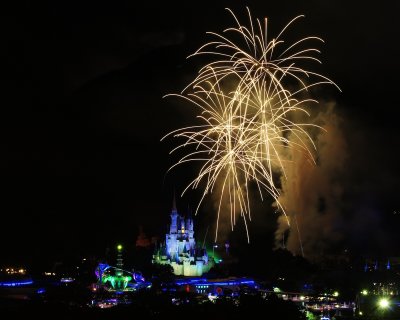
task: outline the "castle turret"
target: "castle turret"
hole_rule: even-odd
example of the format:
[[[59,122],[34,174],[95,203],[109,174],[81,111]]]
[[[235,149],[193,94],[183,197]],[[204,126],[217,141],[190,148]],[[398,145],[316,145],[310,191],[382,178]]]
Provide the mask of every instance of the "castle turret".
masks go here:
[[[188,232],[193,231],[193,221],[192,216],[190,210],[189,211],[188,216],[186,220],[186,228]]]
[[[173,204],[171,214],[171,221],[170,230],[170,234],[176,234],[178,231],[178,214],[176,206],[176,202],[175,193],[174,191]]]
[[[188,243],[187,245],[188,249],[194,249],[196,246],[194,236],[193,220],[192,217],[190,210],[188,209],[189,210],[188,217],[186,220],[186,224],[187,234]]]

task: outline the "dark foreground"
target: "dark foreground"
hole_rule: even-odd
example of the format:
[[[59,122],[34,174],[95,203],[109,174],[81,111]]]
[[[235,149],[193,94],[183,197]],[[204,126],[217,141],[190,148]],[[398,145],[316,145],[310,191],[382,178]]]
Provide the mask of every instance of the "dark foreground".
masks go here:
[[[249,316],[266,319],[273,319],[302,320],[306,319],[305,315],[294,303],[274,298],[266,300],[256,296],[244,296],[240,298],[240,304],[236,301],[220,300],[213,302],[206,302],[199,304],[189,302],[176,305],[172,305],[170,297],[163,295],[149,295],[139,297],[129,305],[120,305],[109,308],[103,309],[97,307],[77,306],[73,306],[62,303],[49,303],[37,301],[28,301],[2,300],[0,306],[0,314],[2,319],[58,319],[62,320],[77,319],[94,319],[98,320],[107,319],[117,320],[122,319],[170,319],[173,317],[199,319],[247,319]]]

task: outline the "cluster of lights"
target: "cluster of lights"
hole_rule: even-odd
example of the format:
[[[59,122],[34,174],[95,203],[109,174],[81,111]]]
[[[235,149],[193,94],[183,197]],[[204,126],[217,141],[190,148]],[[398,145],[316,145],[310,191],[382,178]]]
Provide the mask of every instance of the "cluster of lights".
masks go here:
[[[197,293],[206,293],[207,289],[208,291],[209,286],[210,285],[196,285]]]
[[[210,287],[208,286],[210,285],[199,285],[195,287],[200,288],[202,288],[200,289],[206,288]]]
[[[103,281],[105,284],[108,280],[111,284],[112,288],[117,290],[120,289],[125,290],[128,284],[132,279],[132,277],[128,276],[117,276],[107,275],[103,280]]]
[[[365,296],[368,295],[368,290],[365,289],[361,291],[361,294]]]
[[[175,281],[175,284],[179,286],[180,285],[196,285],[196,287],[198,287],[202,285],[207,286],[213,285],[214,286],[230,286],[251,285],[255,285],[255,284],[254,280],[250,280],[246,278],[236,279],[237,280],[216,281],[210,281],[204,278],[194,278],[196,279],[191,279],[185,280],[181,279]]]
[[[5,272],[7,274],[20,274],[25,275],[26,273],[26,269],[22,268],[7,268],[3,269],[0,269],[1,272]]]
[[[398,295],[399,291],[398,293],[397,284],[394,282],[385,283],[379,282],[374,282],[371,294],[372,293],[376,295],[386,296],[391,295],[391,296],[396,295]]]
[[[323,293],[321,297],[319,297],[320,300],[325,299],[329,299],[331,297],[335,297],[335,298],[339,296],[339,292],[337,291],[332,292],[334,293]]]
[[[381,289],[374,289],[371,291],[366,290],[368,289],[363,289],[360,293],[364,296],[366,296],[370,294],[377,295],[384,295],[393,296],[397,294],[397,291],[394,291],[392,288],[386,288],[383,286],[378,285],[378,287]],[[389,289],[392,289],[392,290],[389,291]],[[375,286],[377,285],[375,284],[374,284]]]

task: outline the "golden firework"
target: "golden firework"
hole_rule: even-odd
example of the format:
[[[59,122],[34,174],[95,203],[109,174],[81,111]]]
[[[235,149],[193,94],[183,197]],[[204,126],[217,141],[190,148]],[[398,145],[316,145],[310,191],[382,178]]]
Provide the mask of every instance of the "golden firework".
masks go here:
[[[303,15],[290,20],[277,37],[267,41],[267,18],[262,25],[259,19],[253,20],[248,8],[249,27],[242,25],[232,11],[227,9],[233,16],[236,26],[225,30],[222,34],[208,32],[215,39],[200,47],[192,56],[209,55],[214,59],[200,69],[196,78],[179,94],[171,94],[166,96],[177,96],[186,100],[198,107],[199,125],[181,128],[167,134],[162,139],[171,136],[184,140],[171,153],[179,149],[190,150],[169,169],[188,162],[201,162],[200,171],[183,191],[182,195],[189,189],[203,187],[202,196],[197,206],[196,213],[206,196],[214,192],[219,192],[219,202],[217,214],[217,225],[215,237],[217,238],[222,199],[227,194],[231,226],[235,225],[238,213],[243,217],[247,229],[246,219],[251,219],[249,192],[254,184],[262,201],[265,191],[273,198],[280,211],[286,215],[285,210],[279,202],[279,191],[274,173],[285,174],[285,162],[290,161],[286,155],[285,148],[295,148],[301,150],[313,161],[314,142],[308,130],[311,126],[321,128],[316,124],[296,121],[299,117],[294,115],[299,113],[308,116],[307,106],[317,100],[304,98],[304,93],[311,87],[325,83],[335,85],[329,78],[301,67],[303,61],[320,61],[314,56],[319,50],[304,46],[312,41],[323,41],[317,37],[302,38],[287,46],[282,38],[285,30]]]

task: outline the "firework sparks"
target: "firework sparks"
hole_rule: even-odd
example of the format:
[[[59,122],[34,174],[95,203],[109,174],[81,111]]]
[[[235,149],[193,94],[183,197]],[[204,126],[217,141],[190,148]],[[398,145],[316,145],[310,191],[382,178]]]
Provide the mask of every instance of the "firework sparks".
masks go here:
[[[286,157],[285,148],[294,148],[302,151],[313,161],[314,144],[307,128],[319,126],[311,123],[296,122],[294,115],[300,113],[308,116],[307,106],[318,101],[311,99],[303,99],[304,93],[311,87],[325,83],[336,85],[326,77],[301,67],[301,61],[320,61],[312,55],[320,52],[316,49],[302,46],[311,41],[323,41],[317,37],[309,37],[303,38],[286,47],[282,38],[284,32],[291,24],[302,16],[296,17],[285,26],[278,36],[270,41],[267,40],[267,20],[262,24],[257,18],[254,22],[248,8],[249,27],[242,25],[232,11],[227,9],[232,15],[237,26],[224,30],[222,34],[209,32],[215,40],[205,44],[191,56],[208,55],[216,59],[201,68],[196,78],[179,94],[171,94],[166,96],[177,96],[186,100],[198,107],[200,124],[175,130],[164,137],[172,136],[184,140],[171,153],[184,148],[189,151],[169,169],[188,162],[198,162],[202,164],[197,175],[183,191],[182,195],[191,188],[196,189],[203,186],[203,193],[197,207],[196,214],[206,196],[214,192],[219,193],[215,239],[217,239],[219,216],[223,214],[221,205],[224,194],[228,196],[230,218],[232,230],[237,220],[237,215],[243,216],[247,231],[247,220],[251,219],[251,210],[249,194],[254,185],[262,201],[266,193],[272,197],[280,211],[286,215],[285,210],[278,200],[280,194],[274,173],[285,174],[285,163],[291,160]]]

